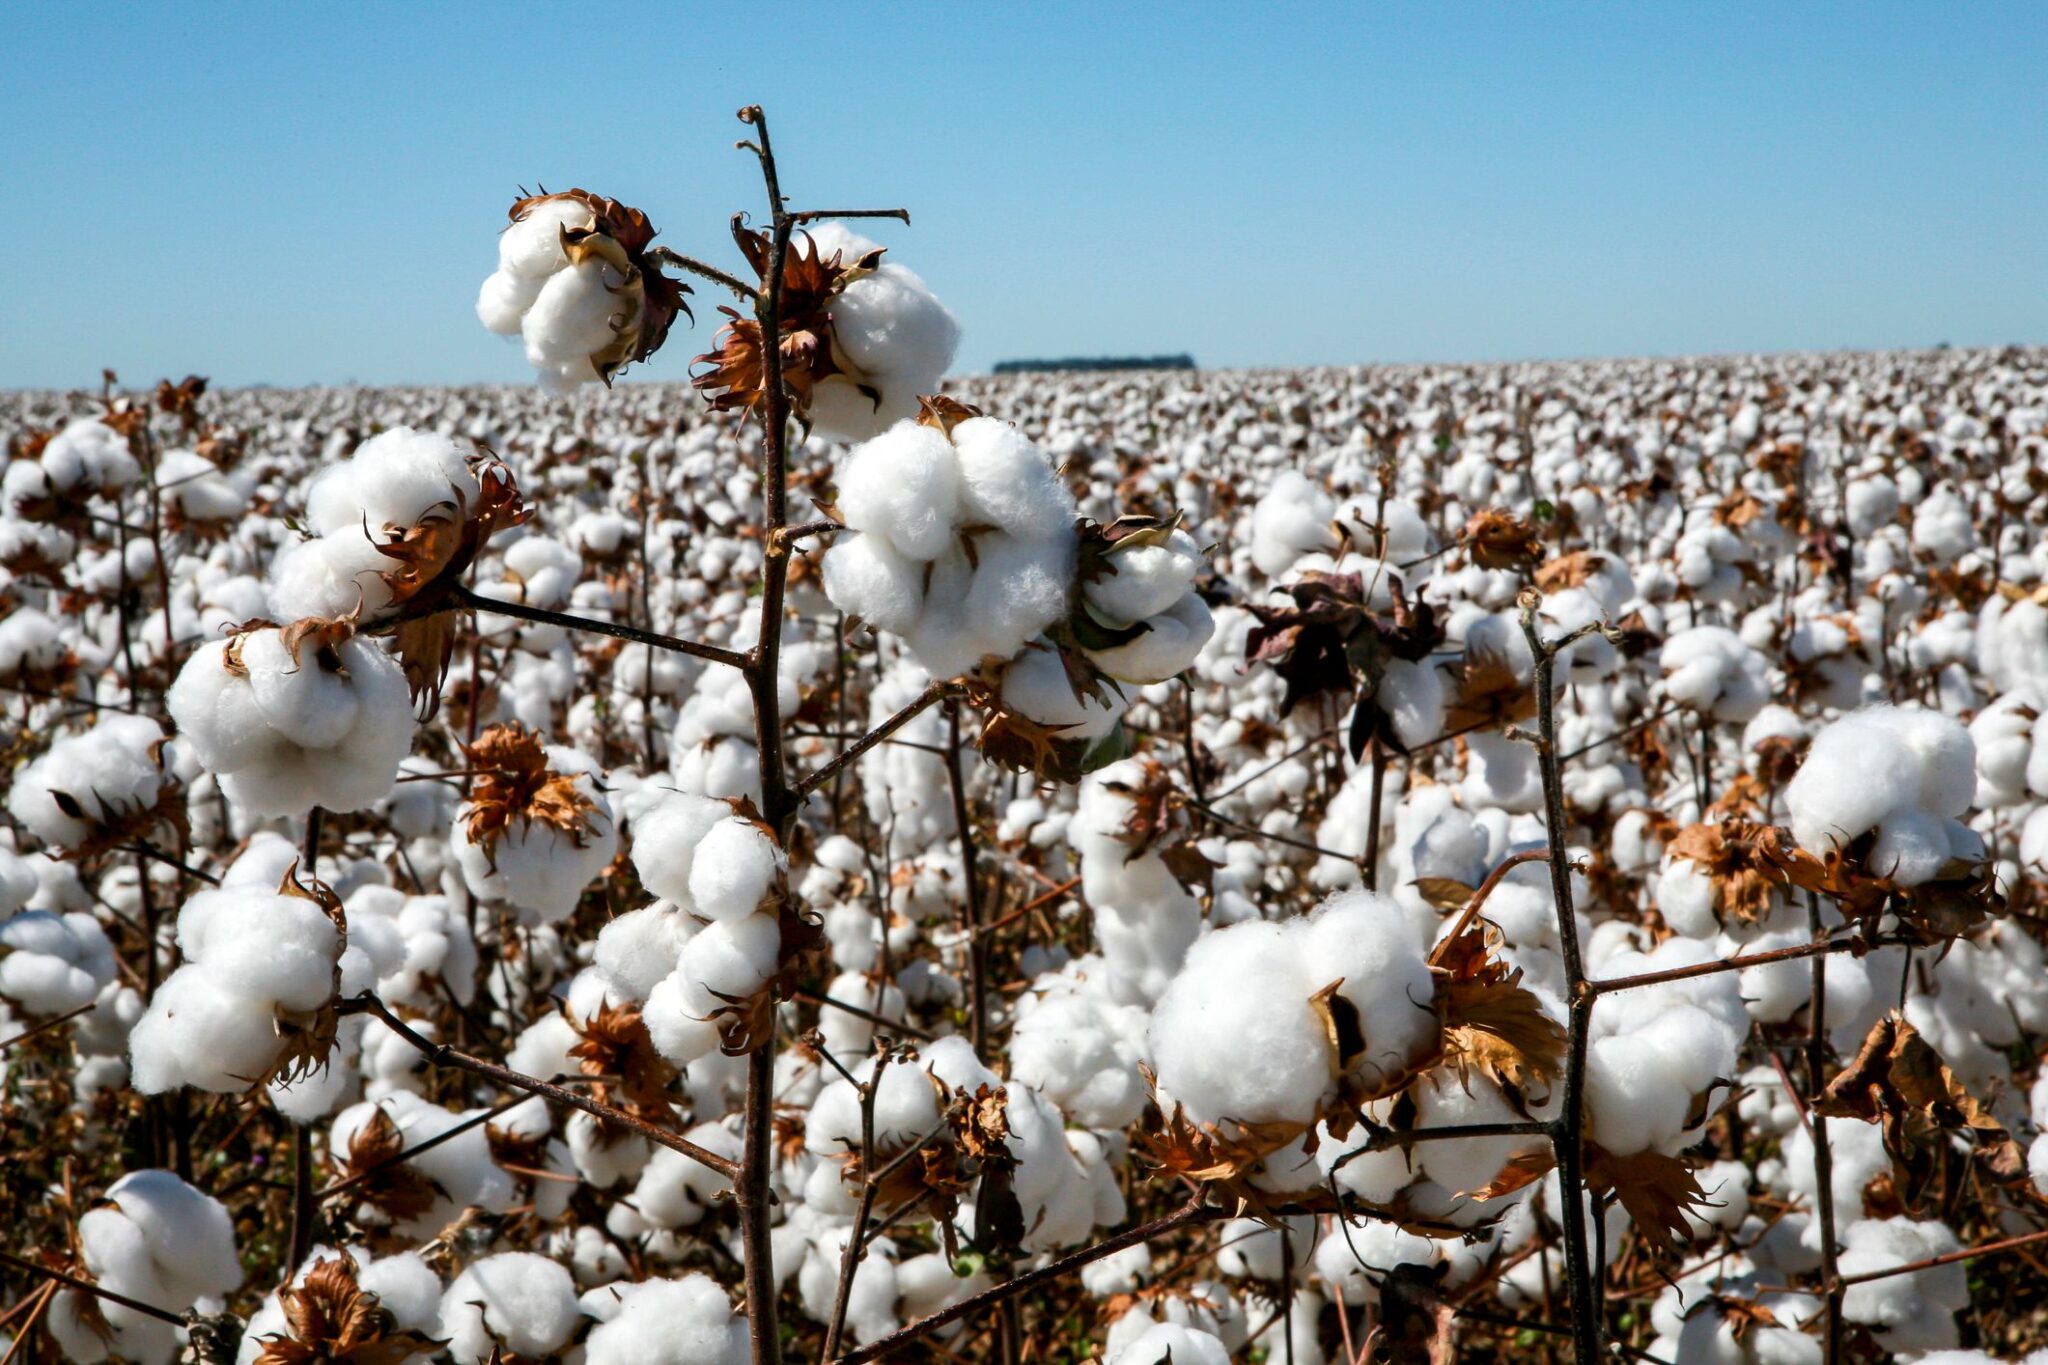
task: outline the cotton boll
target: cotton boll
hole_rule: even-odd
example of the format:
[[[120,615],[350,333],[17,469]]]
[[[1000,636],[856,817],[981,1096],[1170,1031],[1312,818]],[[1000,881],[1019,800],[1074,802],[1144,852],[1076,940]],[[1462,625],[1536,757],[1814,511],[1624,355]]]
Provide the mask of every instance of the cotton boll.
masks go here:
[[[58,737],[43,754],[16,773],[7,801],[7,811],[46,843],[72,848],[86,841],[96,830],[153,808],[164,782],[164,771],[155,753],[166,737],[156,722],[145,717],[108,715],[86,733]]]
[[[456,1361],[480,1365],[490,1359],[496,1346],[523,1356],[546,1357],[567,1344],[580,1316],[571,1275],[561,1264],[527,1252],[502,1252],[474,1262],[450,1285],[442,1301],[438,1335],[447,1340],[449,1355]]]
[[[289,741],[306,748],[328,748],[345,739],[356,724],[360,704],[348,678],[331,670],[312,658],[294,659],[278,631],[253,631],[244,641],[240,657],[257,707],[270,727]]]
[[[1955,1262],[1848,1287],[1843,1300],[1843,1316],[1849,1321],[1870,1325],[1882,1345],[1893,1351],[1913,1352],[1946,1349],[1958,1343],[1954,1314],[1968,1306],[1969,1298],[1965,1267]],[[1961,1248],[1955,1234],[1941,1222],[1917,1222],[1900,1217],[1882,1220],[1864,1219],[1851,1223],[1844,1234],[1845,1248],[1838,1260],[1838,1271],[1845,1279],[1954,1252]]]
[[[643,1001],[659,982],[673,971],[682,950],[695,930],[689,918],[679,910],[662,904],[622,914],[605,925],[598,936],[593,959],[614,994],[635,1001]]]
[[[61,915],[45,911],[27,911],[0,922],[0,994],[30,1015],[61,1014],[92,1003],[115,977],[116,964],[112,945],[97,920],[87,913],[73,912]]]
[[[1804,847],[1818,851],[1849,844],[1865,832],[1878,828],[1889,857],[1877,867],[1897,866],[1902,874],[1925,879],[1947,859],[1935,856],[1949,840],[1944,822],[1966,811],[1977,786],[1975,751],[1968,732],[1956,721],[1936,713],[1877,707],[1839,719],[1821,731],[1783,795],[1795,835]]]
[[[1296,470],[1287,469],[1276,478],[1254,507],[1251,519],[1251,558],[1259,572],[1274,580],[1282,576],[1306,553],[1335,550],[1338,538],[1331,524],[1336,508],[1333,500]]]
[[[632,819],[631,854],[643,885],[655,895],[687,908],[690,903],[689,882],[698,846],[713,827],[732,818],[732,807],[724,801],[682,792],[669,792]]]
[[[765,832],[753,822],[732,816],[711,827],[699,843],[688,874],[690,899],[696,913],[717,922],[752,915],[766,899],[778,876],[787,871],[788,859]]]
[[[966,520],[986,523],[1022,540],[1049,540],[1072,534],[1077,511],[1072,495],[1060,481],[1047,454],[1011,425],[985,416],[956,424],[950,436],[957,452],[962,484],[962,510]]]
[[[621,292],[627,278],[608,261],[592,257],[551,274],[522,318],[521,328],[527,360],[536,370],[544,389],[559,394],[601,378],[589,357],[607,349],[633,322],[632,311]]]
[[[1002,693],[1003,705],[1044,726],[1055,727],[1059,739],[1085,741],[1100,739],[1110,732],[1121,717],[1126,705],[1121,699],[1106,705],[1092,694],[1084,700],[1075,697],[1064,666],[1055,651],[1045,648],[1026,648],[1005,669]]]
[[[1112,627],[1125,627],[1168,611],[1188,593],[1201,566],[1200,548],[1186,531],[1175,529],[1163,544],[1146,544],[1126,549],[1129,540],[1117,543],[1104,557],[1112,572],[1087,584],[1083,590],[1084,602],[1097,619]]]
[[[1422,948],[1404,912],[1391,901],[1363,891],[1335,896],[1316,909],[1299,933],[1307,971],[1325,976],[1317,988],[1340,980],[1336,994],[1353,1006],[1364,1044],[1361,1054],[1347,1061],[1347,1069],[1371,1091],[1403,1077],[1409,1065],[1435,1044],[1439,1025],[1432,1006],[1435,983]]]
[[[1089,656],[1110,678],[1141,685],[1163,682],[1190,668],[1214,633],[1214,618],[1208,605],[1197,593],[1189,592],[1164,612],[1146,619],[1143,632],[1126,643],[1091,652]],[[1441,687],[1438,692],[1440,710]]]
[[[913,628],[925,606],[924,562],[903,557],[885,535],[849,533],[840,535],[820,560],[823,587],[830,602],[849,617],[856,617],[884,630],[905,634]]]
[[[1309,1122],[1330,1083],[1335,1059],[1309,997],[1326,982],[1315,979],[1296,941],[1275,924],[1251,922],[1216,931],[1198,940],[1153,1015],[1147,1038],[1161,1089],[1199,1122]]]
[[[1169,1323],[1158,1323],[1147,1328],[1105,1357],[1105,1365],[1229,1365],[1230,1355],[1222,1340],[1210,1333]]]
[[[745,1365],[751,1355],[745,1319],[734,1313],[725,1290],[704,1274],[692,1273],[675,1280],[653,1280],[613,1286],[601,1292],[616,1296],[617,1311],[594,1329],[584,1343],[585,1365]]]
[[[974,538],[976,566],[961,610],[981,638],[983,652],[1008,657],[1024,646],[1025,642],[1066,615],[1075,555],[1072,540],[1026,541],[996,532]]]
[[[920,561],[936,560],[951,544],[960,520],[961,467],[952,442],[936,427],[904,421],[856,448],[838,473],[839,509],[847,527],[884,538],[905,559]]]

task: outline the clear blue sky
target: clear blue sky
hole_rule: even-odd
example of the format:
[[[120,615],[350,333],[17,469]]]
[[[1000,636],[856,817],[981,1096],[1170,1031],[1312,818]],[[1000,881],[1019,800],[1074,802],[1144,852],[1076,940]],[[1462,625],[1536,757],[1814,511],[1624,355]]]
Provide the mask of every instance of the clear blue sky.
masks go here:
[[[109,364],[133,382],[196,370],[224,383],[519,379],[518,350],[482,331],[470,309],[515,185],[586,186],[647,208],[674,248],[730,262],[729,213],[761,204],[750,160],[731,150],[740,103],[767,104],[787,186],[799,206],[909,205],[916,226],[878,234],[946,299],[966,324],[961,370],[1013,356],[1182,350],[1219,366],[2048,341],[2048,7],[2041,4],[1359,5],[687,5],[661,12],[592,5],[208,5],[6,5],[0,15],[0,157],[12,204],[0,218],[0,386],[87,385]],[[712,330],[700,319],[642,373],[679,379]]]

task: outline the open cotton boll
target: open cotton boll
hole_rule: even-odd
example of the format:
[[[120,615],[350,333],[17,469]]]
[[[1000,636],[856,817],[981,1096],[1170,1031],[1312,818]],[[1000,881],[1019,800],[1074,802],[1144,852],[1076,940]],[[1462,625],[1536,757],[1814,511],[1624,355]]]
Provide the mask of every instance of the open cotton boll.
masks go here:
[[[527,1252],[502,1252],[471,1263],[450,1285],[442,1300],[438,1334],[446,1340],[451,1359],[469,1365],[484,1365],[498,1349],[534,1358],[546,1357],[568,1344],[581,1316],[571,1276],[566,1268],[544,1257]]]
[[[1315,979],[1297,938],[1275,923],[1254,921],[1215,931],[1198,940],[1157,1005],[1147,1036],[1162,1096],[1183,1105],[1191,1118],[1201,1122],[1309,1122],[1331,1084],[1336,1058],[1309,997],[1326,982]]]
[[[383,431],[361,443],[349,458],[325,467],[309,485],[306,495],[307,524],[322,536],[363,536],[366,523],[372,535],[389,527],[410,527],[431,510],[460,496],[473,500],[480,489],[469,463],[470,449],[444,433],[400,425]]]
[[[583,1344],[585,1365],[745,1365],[751,1357],[745,1318],[735,1314],[725,1290],[707,1276],[694,1272],[675,1279],[611,1285],[598,1292],[617,1301],[616,1310],[593,1330]]]
[[[1875,865],[1880,873],[1896,863],[1901,884],[1912,885],[1932,875],[1946,859],[1934,856],[1944,842],[1953,856],[1968,856],[1969,840],[1958,840],[1950,823],[1967,811],[1977,786],[1974,744],[1960,723],[1939,713],[1875,706],[1827,725],[1816,737],[1800,768],[1783,795],[1795,836],[1808,850],[1821,851],[1846,845],[1875,828],[1890,860]]]
[[[0,996],[13,1002],[29,1015],[56,1014],[78,1009],[94,1001],[115,975],[117,965],[111,943],[94,916],[81,912],[57,914],[45,911],[26,911],[0,923]]]
[[[63,658],[66,647],[62,632],[54,620],[34,607],[18,606],[0,620],[0,677],[14,677],[25,672],[37,672],[54,668]]]
[[[841,534],[820,560],[822,583],[828,598],[838,610],[884,630],[905,634],[915,626],[925,605],[924,562],[902,556],[885,535],[866,533]]]
[[[1768,661],[1732,631],[1719,626],[1698,626],[1673,634],[1660,649],[1659,664],[1665,676],[1665,690],[1671,698],[1721,720],[1742,722],[1752,719],[1770,699]]]
[[[632,1202],[643,1218],[654,1227],[669,1229],[696,1226],[730,1186],[717,1172],[670,1148],[655,1147],[641,1171]],[[741,1154],[741,1138],[720,1124],[708,1123],[692,1127],[685,1136],[692,1142],[720,1156],[738,1160]]]
[[[569,263],[561,241],[563,229],[581,227],[589,218],[588,208],[576,200],[566,197],[543,199],[529,207],[525,214],[514,219],[499,235],[497,276],[505,276],[508,282],[530,282],[536,286]],[[508,335],[518,332],[516,317],[510,325],[500,326],[485,318],[487,327]]]
[[[1185,530],[1175,529],[1163,544],[1145,544],[1130,548],[1112,547],[1103,559],[1113,571],[1084,585],[1083,596],[1088,609],[1105,624],[1121,628],[1170,610],[1190,589],[1201,566],[1200,547]]]
[[[598,936],[593,958],[612,995],[637,1002],[644,1001],[652,990],[673,971],[683,947],[695,931],[694,922],[677,907],[659,904],[618,916],[606,924]]]
[[[243,1277],[235,1246],[233,1224],[224,1206],[166,1170],[129,1172],[108,1189],[105,1201],[78,1218],[78,1245],[86,1273],[104,1288],[173,1313],[181,1313],[205,1298],[224,1296],[240,1286]],[[47,1320],[68,1360],[103,1361],[111,1353],[148,1365],[167,1365],[178,1346],[173,1326],[104,1298],[94,1304],[112,1337],[103,1336],[86,1322],[83,1295],[67,1290],[53,1301]]]
[[[1851,1284],[1843,1297],[1843,1318],[1870,1327],[1883,1348],[1899,1352],[1933,1351],[1954,1347],[1959,1339],[1954,1314],[1970,1305],[1965,1266],[1951,1263],[1859,1284]],[[1954,1232],[1941,1222],[1896,1218],[1862,1219],[1850,1224],[1843,1236],[1844,1248],[1838,1260],[1838,1273],[1847,1279],[1958,1251],[1961,1245]]]
[[[549,276],[523,315],[520,327],[526,358],[535,369],[542,387],[550,393],[565,393],[582,384],[602,379],[591,358],[612,346],[619,335],[634,324],[636,303],[622,294],[628,277],[610,262],[592,255]]]
[[[395,1127],[405,1148],[417,1148],[436,1138],[435,1144],[406,1157],[404,1165],[429,1181],[436,1196],[430,1205],[407,1217],[394,1217],[372,1206],[358,1205],[357,1217],[374,1225],[388,1225],[400,1236],[415,1239],[431,1238],[471,1204],[496,1213],[509,1207],[515,1190],[510,1176],[494,1163],[485,1125],[473,1124],[450,1137],[441,1137],[475,1116],[442,1107],[403,1089],[376,1101],[354,1104],[334,1116],[328,1135],[328,1150],[345,1154],[381,1111]],[[517,1122],[509,1118],[496,1121],[509,1128]],[[374,1026],[370,1039],[384,1031]]]
[[[1229,1365],[1231,1354],[1220,1338],[1208,1332],[1171,1323],[1155,1323],[1104,1357],[1105,1365]]]
[[[1191,667],[1214,633],[1214,618],[1208,605],[1197,593],[1189,592],[1167,610],[1146,619],[1144,632],[1124,644],[1090,652],[1089,657],[1109,676],[1120,681],[1143,685],[1166,681]]]
[[[962,510],[966,521],[989,524],[1023,540],[1048,540],[1072,535],[1077,508],[1072,494],[1061,481],[1048,454],[1008,422],[980,416],[957,424],[950,433],[960,469]]]
[[[1059,739],[1085,741],[1102,738],[1116,726],[1128,704],[1121,699],[1106,704],[1093,695],[1077,700],[1056,650],[1030,647],[1013,659],[1005,670],[1001,695],[1004,706],[1031,720],[1056,729]]]
[[[15,774],[7,801],[8,812],[48,845],[76,848],[105,826],[118,826],[123,818],[154,808],[166,777],[156,752],[166,737],[156,722],[148,717],[107,714],[88,732],[57,738],[42,755]]]
[[[275,1068],[285,1048],[281,1020],[305,1027],[334,994],[341,949],[340,932],[314,899],[255,888],[224,887],[195,894],[179,912],[177,938],[185,961],[158,990],[128,1038],[134,1084],[142,1093],[158,1093],[183,1085],[223,1093],[244,1090]]]
[[[1098,1129],[1120,1129],[1137,1120],[1147,1099],[1139,1064],[1145,1060],[1144,1040],[1147,1016],[1141,1008],[1114,1002],[1097,989],[1082,985],[1024,997],[1011,1041],[1010,1062],[1014,1078],[1040,1091],[1081,1124]]]
[[[873,271],[848,283],[831,303],[833,353],[848,372],[829,375],[812,392],[809,415],[814,432],[827,439],[849,441],[864,439],[894,422],[916,416],[918,396],[935,394],[954,355],[960,335],[959,324],[918,275],[894,261],[883,260]],[[817,256],[849,266],[876,250],[876,244],[842,224],[828,221],[804,229]]]
[[[1274,580],[1282,577],[1304,554],[1335,551],[1339,540],[1331,523],[1336,511],[1334,500],[1295,469],[1282,470],[1255,505],[1250,519],[1250,558],[1259,572]]]
[[[544,745],[546,785],[566,789],[581,805],[566,823],[521,809],[513,809],[508,820],[480,843],[472,841],[472,804],[465,804],[457,814],[450,842],[469,892],[485,900],[502,900],[519,909],[526,923],[552,924],[572,913],[585,888],[603,872],[617,849],[617,829],[602,785],[603,769],[585,754],[564,746]]]
[[[111,492],[133,484],[141,477],[141,467],[130,450],[126,438],[98,417],[84,417],[70,421],[48,441],[39,460],[52,492],[64,494],[90,489]]]
[[[708,829],[699,843],[691,863],[688,882],[690,900],[697,914],[717,922],[752,915],[763,903],[779,876],[788,870],[788,858],[756,822],[731,815]]]
[[[927,561],[937,559],[951,544],[960,520],[961,466],[952,442],[938,428],[905,420],[855,448],[838,473],[839,512],[848,528],[886,538],[905,559]]]

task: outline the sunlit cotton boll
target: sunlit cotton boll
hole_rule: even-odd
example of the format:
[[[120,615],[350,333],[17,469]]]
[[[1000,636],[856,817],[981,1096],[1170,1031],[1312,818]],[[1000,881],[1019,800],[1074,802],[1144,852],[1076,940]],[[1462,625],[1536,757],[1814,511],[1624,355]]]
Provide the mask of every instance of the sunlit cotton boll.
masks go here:
[[[1793,831],[1803,847],[1819,852],[1848,845],[1872,829],[1879,835],[1869,857],[1874,870],[1908,887],[1933,878],[1951,858],[1982,857],[1982,841],[1958,822],[1975,796],[1977,781],[1974,743],[1960,722],[1939,713],[1891,707],[1875,707],[1844,717],[1822,729],[1783,795]]]
[[[166,778],[156,753],[166,736],[156,721],[146,717],[106,713],[88,732],[58,737],[42,755],[15,774],[7,801],[8,812],[47,844],[68,848],[79,846],[104,826],[116,824],[126,815],[146,811],[155,805]]]
[[[183,1312],[202,1299],[226,1295],[241,1285],[243,1276],[236,1252],[233,1224],[225,1207],[166,1170],[145,1170],[128,1173],[107,1189],[105,1200],[80,1216],[76,1230],[84,1272],[106,1289],[172,1313]],[[91,1303],[112,1335],[102,1335],[86,1318],[88,1305],[83,1294],[67,1290],[54,1298],[46,1321],[69,1361],[98,1362],[115,1355],[139,1365],[167,1365],[179,1348],[176,1326],[106,1298]]]
[[[295,664],[279,630],[267,629],[199,648],[183,667],[166,700],[180,733],[239,809],[252,816],[298,815],[314,805],[339,812],[365,809],[388,794],[413,738],[414,718],[409,689],[399,665],[374,641],[352,636],[325,648],[306,641]]]
[[[442,1301],[438,1335],[447,1340],[450,1358],[465,1365],[482,1365],[502,1350],[533,1358],[545,1358],[567,1344],[581,1316],[569,1270],[552,1260],[527,1252],[503,1252],[474,1262],[450,1285]]]
[[[960,336],[959,323],[915,272],[885,258],[873,272],[849,283],[831,304],[833,353],[845,372],[828,376],[812,392],[809,415],[814,432],[828,440],[858,441],[916,413],[918,397],[937,393],[945,371],[952,362]],[[876,244],[839,223],[828,221],[804,229],[821,258],[836,256],[847,266],[876,250]]]
[[[673,1280],[657,1279],[606,1286],[591,1292],[584,1301],[600,1322],[583,1344],[585,1365],[745,1365],[751,1357],[745,1320],[733,1312],[726,1290],[705,1275],[694,1272]]]

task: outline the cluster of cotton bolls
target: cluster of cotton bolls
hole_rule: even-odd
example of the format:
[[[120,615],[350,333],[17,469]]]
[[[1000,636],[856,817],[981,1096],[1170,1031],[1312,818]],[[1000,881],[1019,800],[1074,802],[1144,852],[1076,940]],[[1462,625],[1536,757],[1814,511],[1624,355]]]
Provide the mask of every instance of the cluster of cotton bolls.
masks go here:
[[[76,1228],[81,1262],[94,1282],[114,1292],[173,1314],[193,1308],[217,1312],[225,1297],[243,1284],[233,1223],[224,1205],[165,1170],[134,1170],[108,1187],[104,1203],[81,1214]],[[182,1345],[176,1325],[113,1300],[93,1298],[69,1288],[53,1299],[47,1320],[67,1360],[90,1363],[116,1358],[140,1365],[168,1365]]]
[[[1987,856],[1983,837],[1960,819],[1971,807],[1977,788],[1976,754],[1969,732],[1956,720],[1939,712],[1876,706],[1844,717],[1823,728],[1814,738],[1805,761],[1783,794],[1792,829],[1803,847],[1816,852],[1847,848],[1868,833],[1876,835],[1864,859],[1870,870],[1907,888],[1937,878],[1955,862],[1981,864]]]
[[[1013,426],[994,417],[972,417],[951,427],[904,420],[852,450],[837,468],[838,512],[847,527],[820,561],[825,590],[839,610],[904,638],[913,654],[933,677],[951,677],[975,668],[984,658],[1009,660],[1037,635],[1066,616],[1077,554],[1074,497],[1058,480],[1051,458]]]
[[[1332,1360],[1413,1274],[1477,1308],[1455,1349],[1520,1351],[1482,1315],[1557,1312],[1563,1191],[1530,1132],[1386,1146],[1374,1134],[1553,1118],[1555,1075],[1508,1080],[1457,1055],[1457,988],[1430,961],[1473,887],[1548,836],[1520,599],[1533,588],[1544,637],[1600,626],[1558,659],[1556,709],[1577,935],[1588,975],[1701,974],[1601,995],[1590,1015],[1584,1133],[1610,1171],[1690,1169],[1704,1194],[1669,1237],[1607,1200],[1608,1291],[1641,1290],[1631,1344],[1670,1361],[1818,1361],[1824,1196],[1845,1276],[1887,1271],[2039,1226],[2024,1189],[1956,1203],[1907,1179],[1876,1123],[1805,1116],[1804,1044],[1820,1027],[1827,1084],[1894,1010],[2048,1177],[2047,976],[2032,903],[2048,850],[2048,760],[2041,759],[2048,391],[2039,353],[940,380],[955,328],[925,287],[851,233],[819,225],[798,246],[858,267],[824,300],[790,492],[845,522],[794,547],[778,685],[792,782],[955,676],[1058,736],[1134,752],[1069,786],[965,762],[959,837],[947,709],[931,706],[807,795],[780,844],[725,799],[763,801],[751,679],[744,670],[500,612],[456,613],[441,712],[416,722],[412,656],[389,656],[415,566],[436,573],[468,514],[510,488],[473,451],[501,451],[532,511],[446,575],[482,597],[748,652],[760,641],[759,432],[653,384],[564,400],[526,388],[207,394],[200,427],[131,440],[70,394],[0,397],[46,444],[11,462],[0,517],[0,679],[17,733],[0,865],[0,1039],[8,1112],[94,1158],[24,1209],[13,1251],[79,1236],[80,1271],[150,1304],[249,1315],[248,1361],[322,1258],[346,1256],[398,1328],[448,1342],[447,1356],[735,1362],[748,1358],[731,1182],[677,1150],[439,1064],[372,1015],[327,1007],[370,991],[421,1040],[618,1103],[624,1079],[585,1061],[600,1030],[660,1091],[635,1113],[725,1161],[743,1157],[741,1031],[776,1027],[770,1229],[787,1356],[811,1358],[834,1312],[859,1194],[860,1082],[878,1071],[877,1159],[942,1180],[962,1107],[999,1096],[1022,1235],[1006,1266],[982,1253],[988,1184],[903,1208],[884,1190],[848,1293],[845,1340],[862,1343],[1179,1204],[1155,1144],[1176,1117],[1252,1155],[1230,1194],[1281,1206],[1339,1197],[1354,1217],[1270,1213],[1190,1226],[1042,1285],[1020,1321],[1085,1323],[1103,1361]],[[535,349],[549,385],[605,378],[649,323],[645,260],[577,249],[591,206],[556,199],[510,230],[479,311]],[[1852,1339],[1937,1365],[2018,1353],[1999,1295],[2032,1285],[2020,1257],[1972,1262],[1992,1291],[1973,1304],[1955,1264],[1852,1284],[1843,1305]],[[243,1228],[284,1227],[282,1151],[301,1124],[322,1186],[418,1150],[328,1202],[324,1240],[288,1279],[279,1236],[243,1233],[244,1289],[200,1230],[157,1238],[135,1167],[179,1164],[172,1114],[186,1115],[194,1182]],[[1280,710],[1296,679],[1246,659],[1248,634],[1312,574],[1352,577],[1374,628],[1345,640],[1353,683]],[[1571,992],[1547,868],[1527,865],[1489,889],[1487,951],[1548,1024],[1563,1025]],[[1783,821],[1804,853],[1842,856],[1901,890],[1874,918],[1768,877],[1736,886],[1700,829],[1747,841]],[[73,1355],[167,1360],[178,1329],[110,1308],[103,1342],[67,1290],[47,1313]],[[1959,938],[1910,948],[1887,941],[1968,869],[2014,899]],[[314,804],[328,811],[314,866],[342,909],[276,893]],[[1810,919],[1863,950],[1711,972],[1724,958],[1806,945]],[[1377,708],[1385,744],[1354,754],[1347,727]],[[972,1358],[979,1313],[932,1340]],[[1394,657],[1399,620],[1426,622],[1429,647]],[[515,721],[536,761],[488,752]]]

